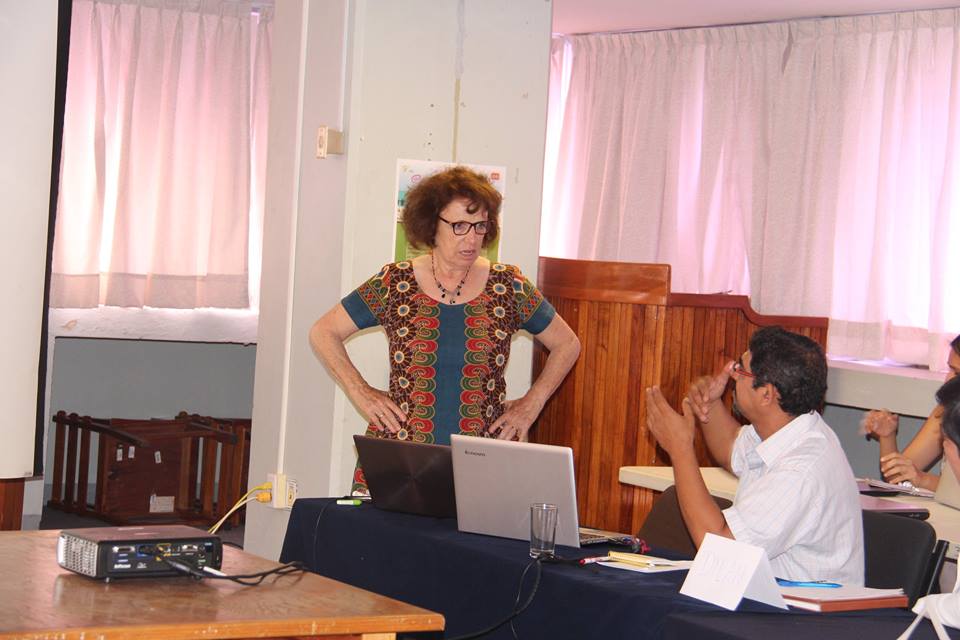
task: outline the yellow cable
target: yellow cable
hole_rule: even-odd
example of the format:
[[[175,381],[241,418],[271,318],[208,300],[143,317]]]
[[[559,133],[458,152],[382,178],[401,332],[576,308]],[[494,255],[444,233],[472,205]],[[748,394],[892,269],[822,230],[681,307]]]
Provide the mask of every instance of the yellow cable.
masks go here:
[[[259,495],[249,499],[250,495],[256,492],[271,490],[273,485],[269,482],[264,483],[256,486],[242,496],[226,514],[207,531],[212,534],[219,529],[229,516],[233,514],[238,509],[248,503],[255,500],[259,500]]]

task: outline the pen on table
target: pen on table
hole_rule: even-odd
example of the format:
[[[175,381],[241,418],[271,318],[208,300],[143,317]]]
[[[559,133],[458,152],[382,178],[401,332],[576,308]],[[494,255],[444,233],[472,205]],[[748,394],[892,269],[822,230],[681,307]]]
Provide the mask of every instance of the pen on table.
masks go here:
[[[362,500],[358,499],[338,499],[336,502],[337,505],[343,505],[358,506],[362,504]]]
[[[804,587],[827,588],[838,588],[842,586],[841,584],[827,581],[795,581],[778,578],[776,580],[778,586],[787,587]]]
[[[610,560],[610,556],[597,556],[595,557],[589,557],[583,558],[578,561],[580,565],[590,564]]]

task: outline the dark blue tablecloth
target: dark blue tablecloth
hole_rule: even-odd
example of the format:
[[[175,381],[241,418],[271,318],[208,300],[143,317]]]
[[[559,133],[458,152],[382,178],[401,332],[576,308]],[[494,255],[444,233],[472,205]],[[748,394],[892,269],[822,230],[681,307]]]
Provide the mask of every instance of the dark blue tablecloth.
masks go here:
[[[514,609],[522,572],[530,563],[527,542],[457,532],[455,519],[440,519],[381,511],[367,504],[341,507],[331,499],[299,499],[293,507],[280,561],[301,560],[319,574],[444,614],[447,638],[480,630],[507,616]],[[701,637],[756,638],[760,637],[838,639],[895,637],[908,626],[913,614],[900,610],[824,614],[786,612],[744,599],[738,612],[729,612],[677,593],[687,572],[644,574],[592,565],[544,564],[539,585],[530,607],[513,622],[519,638],[692,638]],[[558,547],[559,554],[572,559],[605,552],[606,548],[575,549]],[[529,595],[536,572],[531,570],[524,581],[522,601]],[[507,639],[514,637],[507,625],[486,637]],[[928,622],[913,637],[936,638]]]

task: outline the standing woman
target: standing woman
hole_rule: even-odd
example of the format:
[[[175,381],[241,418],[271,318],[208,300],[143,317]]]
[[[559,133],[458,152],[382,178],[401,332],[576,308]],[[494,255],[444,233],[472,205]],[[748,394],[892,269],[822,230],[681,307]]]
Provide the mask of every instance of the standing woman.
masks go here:
[[[453,167],[423,180],[408,192],[402,220],[408,241],[417,248],[429,248],[430,252],[408,261],[388,264],[319,319],[309,331],[312,348],[369,423],[367,434],[426,443],[449,444],[451,434],[494,436],[502,439],[527,440],[530,427],[579,356],[579,339],[532,283],[514,266],[491,262],[479,254],[498,237],[501,196],[485,176],[463,167]],[[390,374],[388,391],[373,388],[362,378],[345,350],[344,341],[358,331],[374,325],[384,326],[389,343]],[[543,371],[524,396],[506,401],[504,376],[514,332],[525,328],[550,352]],[[362,472],[357,471],[353,489],[364,488]]]

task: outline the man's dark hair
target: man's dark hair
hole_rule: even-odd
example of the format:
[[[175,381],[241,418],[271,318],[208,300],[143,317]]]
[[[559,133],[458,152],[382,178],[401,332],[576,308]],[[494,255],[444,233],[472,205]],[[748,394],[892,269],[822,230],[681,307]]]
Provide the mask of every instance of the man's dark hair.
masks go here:
[[[755,332],[748,343],[751,354],[750,369],[755,376],[753,383],[754,388],[770,383],[779,391],[781,409],[789,415],[796,416],[821,409],[827,386],[827,364],[822,348],[810,338],[787,331],[780,327],[765,327]]]
[[[957,335],[950,344],[950,345],[954,352],[960,355],[960,335]]]
[[[937,403],[944,409],[941,421],[942,434],[960,448],[960,377],[954,377],[943,384],[936,394]]]

